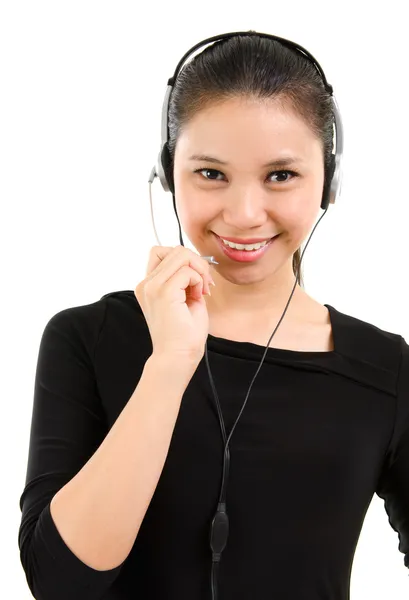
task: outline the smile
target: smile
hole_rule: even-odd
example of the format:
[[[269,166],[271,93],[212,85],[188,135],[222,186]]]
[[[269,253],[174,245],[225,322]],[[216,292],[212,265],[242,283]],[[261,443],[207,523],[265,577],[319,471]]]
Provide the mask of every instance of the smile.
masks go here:
[[[233,248],[228,245],[218,236],[214,234],[219,247],[222,249],[223,253],[231,259],[237,262],[253,262],[258,259],[267,252],[267,251],[278,238],[280,234],[276,236],[264,243],[259,248],[251,250],[239,249]]]

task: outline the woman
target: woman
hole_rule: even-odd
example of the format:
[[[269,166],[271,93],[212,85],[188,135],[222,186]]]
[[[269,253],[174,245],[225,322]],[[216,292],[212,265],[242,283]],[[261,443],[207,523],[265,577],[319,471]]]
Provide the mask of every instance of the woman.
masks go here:
[[[89,305],[65,309],[52,317],[45,329],[39,350],[26,485],[19,503],[23,513],[18,542],[29,587],[36,599],[199,599],[241,600],[274,598],[347,600],[354,552],[365,514],[375,491],[384,501],[391,525],[399,533],[399,547],[409,568],[409,347],[404,338],[319,303],[298,284],[301,245],[316,219],[326,187],[333,142],[333,117],[330,96],[311,61],[286,45],[255,33],[221,40],[198,54],[179,74],[170,99],[167,176],[184,230],[201,256],[183,247],[152,247],[145,279],[132,291],[114,292]],[[211,528],[218,505],[229,452],[231,459],[222,532]],[[225,238],[251,242],[254,238],[273,241],[259,251],[226,249]],[[263,364],[248,401],[242,402],[261,360]],[[223,534],[229,534],[221,555],[214,551]],[[213,255],[217,264],[211,266],[202,256]],[[220,398],[222,419],[213,398]],[[279,321],[291,294],[284,320]]]

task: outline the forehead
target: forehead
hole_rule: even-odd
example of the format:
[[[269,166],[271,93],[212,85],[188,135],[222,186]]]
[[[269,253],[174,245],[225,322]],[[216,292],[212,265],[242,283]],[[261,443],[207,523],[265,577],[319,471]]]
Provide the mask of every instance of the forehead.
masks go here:
[[[286,152],[307,158],[321,151],[321,144],[305,121],[289,105],[285,106],[276,100],[266,100],[235,98],[212,104],[196,113],[182,128],[176,146],[176,153],[185,158],[193,154],[214,154],[222,160],[233,161],[237,158],[250,157],[254,160],[264,161]]]

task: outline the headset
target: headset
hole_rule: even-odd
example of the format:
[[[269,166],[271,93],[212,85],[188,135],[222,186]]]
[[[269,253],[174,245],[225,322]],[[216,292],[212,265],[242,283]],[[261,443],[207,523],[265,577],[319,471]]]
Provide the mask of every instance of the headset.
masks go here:
[[[152,221],[158,244],[162,246],[157,235],[153,214],[151,186],[155,177],[159,178],[164,191],[172,193],[174,210],[179,226],[179,234],[180,244],[184,246],[179,219],[177,213],[171,159],[168,144],[169,135],[168,124],[168,110],[172,89],[179,73],[190,56],[200,48],[207,45],[236,36],[248,36],[252,35],[277,41],[289,48],[299,52],[310,60],[318,71],[322,79],[326,90],[331,96],[336,138],[336,152],[332,153],[328,167],[326,167],[321,205],[324,212],[314,227],[302,253],[294,286],[283,313],[277,325],[269,339],[261,361],[248,390],[244,403],[227,439],[223,417],[210,368],[206,341],[205,350],[205,358],[210,381],[215,399],[218,413],[222,436],[225,443],[221,489],[217,509],[211,524],[209,540],[212,553],[211,587],[212,593],[212,600],[218,600],[217,587],[217,580],[221,556],[226,545],[229,531],[229,523],[226,507],[226,493],[230,461],[229,442],[246,404],[251,388],[264,360],[271,340],[284,317],[298,281],[302,259],[311,237],[322,218],[326,213],[330,204],[334,204],[340,195],[342,179],[343,129],[339,108],[333,93],[333,88],[327,81],[323,70],[316,59],[303,47],[289,40],[269,34],[249,30],[222,34],[208,38],[196,44],[189,50],[185,54],[179,62],[172,77],[168,79],[162,110],[161,133],[161,146],[156,164],[153,168],[148,178]]]

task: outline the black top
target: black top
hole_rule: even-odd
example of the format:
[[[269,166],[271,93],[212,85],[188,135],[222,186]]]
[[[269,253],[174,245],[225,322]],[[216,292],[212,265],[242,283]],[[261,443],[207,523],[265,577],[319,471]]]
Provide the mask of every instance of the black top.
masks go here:
[[[349,600],[351,566],[363,522],[374,493],[383,499],[390,526],[397,532],[404,565],[409,568],[409,346],[401,335],[391,333],[325,305],[330,312],[335,350],[306,352],[269,348],[229,445],[231,461],[227,497],[230,532],[219,568],[219,600],[295,600]],[[133,393],[152,348],[149,330],[133,290],[109,293],[92,304],[68,308],[51,317],[41,338],[36,375],[26,483],[20,501],[22,516],[18,539],[21,560],[30,590],[37,600],[211,600],[210,526],[217,507],[222,473],[223,438],[204,356],[184,393],[162,474],[130,554],[120,566],[106,571],[97,571],[79,560],[63,541],[50,515],[50,502],[55,493],[77,473],[98,448]],[[227,437],[242,407],[247,392],[265,350],[265,346],[208,336],[209,361],[225,422]]]

